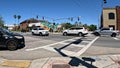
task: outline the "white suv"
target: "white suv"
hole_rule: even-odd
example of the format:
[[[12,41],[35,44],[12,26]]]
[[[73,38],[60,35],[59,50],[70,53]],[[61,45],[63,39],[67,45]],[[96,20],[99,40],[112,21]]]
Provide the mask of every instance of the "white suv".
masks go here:
[[[35,28],[33,29],[32,30],[32,35],[38,34],[38,35],[42,36],[43,35],[48,36],[49,35],[49,31],[42,28]]]
[[[75,28],[71,28],[63,31],[63,35],[65,36],[69,34],[74,34],[79,36],[83,36],[87,34],[88,34],[88,30],[86,28],[82,27],[73,27]]]

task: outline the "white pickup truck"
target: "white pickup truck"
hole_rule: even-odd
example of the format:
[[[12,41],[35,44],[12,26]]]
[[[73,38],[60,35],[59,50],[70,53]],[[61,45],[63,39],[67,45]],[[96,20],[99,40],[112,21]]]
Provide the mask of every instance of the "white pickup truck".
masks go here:
[[[110,35],[112,37],[117,37],[115,36],[119,35],[119,31],[117,30],[113,30],[109,28],[103,28],[96,30],[92,33],[97,36],[106,35]]]
[[[35,28],[33,29],[32,30],[32,35],[39,34],[37,35],[44,36],[42,35],[48,36],[49,35],[49,31],[42,28]]]

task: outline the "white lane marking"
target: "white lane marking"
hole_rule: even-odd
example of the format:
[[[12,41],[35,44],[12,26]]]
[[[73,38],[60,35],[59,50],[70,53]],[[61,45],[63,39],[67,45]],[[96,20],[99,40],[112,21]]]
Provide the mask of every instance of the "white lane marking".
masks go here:
[[[73,44],[70,46],[81,47],[85,47],[87,45],[80,45],[82,44],[75,45],[77,44]]]
[[[45,47],[44,49],[55,52],[58,52],[52,47]]]
[[[75,52],[65,50],[61,50],[61,52],[65,53],[63,54],[71,55],[75,53]],[[53,47],[45,47],[44,49],[51,51],[58,53]],[[59,48],[58,47],[58,49],[59,49]]]
[[[81,42],[87,43],[91,42],[89,41],[83,41]]]
[[[112,39],[119,40],[120,40],[120,39],[119,39],[115,37]]]
[[[68,41],[70,41],[74,39],[80,39],[82,37],[77,37],[70,39],[59,42],[47,45],[39,47],[32,48],[28,49],[25,50],[27,51],[31,51],[43,48],[48,47],[61,43]]]
[[[60,51],[67,55],[73,55],[75,52],[70,51],[66,50],[62,50]]]
[[[78,57],[79,56],[82,54],[94,43],[99,37],[97,37],[94,39],[87,45],[79,51],[72,56],[74,56]]]
[[[87,45],[76,44],[72,44],[69,46],[81,47],[83,47]],[[59,44],[67,45],[70,43],[61,43]]]

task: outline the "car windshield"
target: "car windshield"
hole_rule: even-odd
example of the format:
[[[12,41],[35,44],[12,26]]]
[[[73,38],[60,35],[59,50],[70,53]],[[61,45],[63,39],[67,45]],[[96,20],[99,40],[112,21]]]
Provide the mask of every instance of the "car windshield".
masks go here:
[[[6,34],[12,34],[14,32],[11,32],[11,31],[4,28],[1,28],[2,31]]]

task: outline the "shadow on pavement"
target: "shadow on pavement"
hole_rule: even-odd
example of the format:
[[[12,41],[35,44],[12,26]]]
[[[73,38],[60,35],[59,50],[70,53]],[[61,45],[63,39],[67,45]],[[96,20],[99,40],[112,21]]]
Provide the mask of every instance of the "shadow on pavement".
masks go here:
[[[89,68],[98,68],[96,66],[92,65],[92,61],[93,62],[95,62],[95,60],[91,58],[83,57],[86,58],[91,62],[91,64],[86,62],[88,60],[83,60],[76,57],[69,57],[71,58],[71,62],[70,60],[69,65],[73,66],[77,66],[81,65],[86,67]],[[94,60],[94,61],[93,61],[93,60]]]
[[[77,39],[77,40],[70,43],[58,49],[61,50],[71,45],[72,44],[78,44],[82,42],[82,40],[81,39]]]
[[[63,51],[62,53],[60,49],[54,48],[58,53],[64,57],[68,57],[71,58],[71,62],[70,60],[68,64],[72,66],[76,66],[74,67],[80,66],[78,65],[84,66],[88,68],[99,68],[97,67],[91,64],[93,63],[92,62],[95,62],[95,60],[91,58],[86,57],[82,57],[82,59],[80,59],[76,57],[69,56],[63,53]],[[87,61],[91,62],[91,63],[87,63],[86,61]]]
[[[72,44],[78,44],[83,40],[79,39],[71,43],[69,43],[69,44],[64,46],[60,48],[54,48],[58,53],[64,57],[68,57],[71,58],[71,59],[68,64],[72,66],[78,67],[79,65],[84,66],[88,68],[99,68],[91,64],[96,61],[94,60],[96,59],[94,59],[87,57],[82,57],[82,59],[76,58],[78,57],[70,56],[69,56],[62,52],[61,50],[71,45]],[[87,62],[86,63],[86,61],[87,61]],[[88,63],[89,62],[91,63]]]

